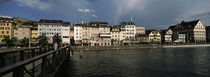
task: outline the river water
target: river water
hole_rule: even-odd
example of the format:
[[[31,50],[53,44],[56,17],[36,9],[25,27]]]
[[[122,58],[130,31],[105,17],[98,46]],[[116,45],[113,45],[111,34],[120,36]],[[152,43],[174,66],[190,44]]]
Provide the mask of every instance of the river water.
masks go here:
[[[56,77],[210,77],[210,48],[206,47],[202,47],[204,48],[178,48],[156,49],[152,49],[130,50],[115,50],[93,51],[83,51],[82,53],[82,57],[80,56],[80,52],[74,52],[74,54],[72,60],[63,64],[59,71],[56,75]]]

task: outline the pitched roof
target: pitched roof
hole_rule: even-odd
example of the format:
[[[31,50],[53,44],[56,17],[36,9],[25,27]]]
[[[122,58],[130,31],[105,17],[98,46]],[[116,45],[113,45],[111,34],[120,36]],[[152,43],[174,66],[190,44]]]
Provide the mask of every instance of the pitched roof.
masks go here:
[[[152,30],[147,30],[146,29],[145,34],[149,34],[153,31],[157,31],[160,32],[158,30],[150,29]]]
[[[182,25],[184,27],[189,27],[187,28],[195,27],[200,20],[194,20],[196,21],[192,21],[188,22],[182,21],[180,25]]]
[[[40,21],[38,22],[43,23],[63,23],[63,20],[52,20],[40,19]]]
[[[135,25],[135,23],[133,22],[121,22],[121,25]]]

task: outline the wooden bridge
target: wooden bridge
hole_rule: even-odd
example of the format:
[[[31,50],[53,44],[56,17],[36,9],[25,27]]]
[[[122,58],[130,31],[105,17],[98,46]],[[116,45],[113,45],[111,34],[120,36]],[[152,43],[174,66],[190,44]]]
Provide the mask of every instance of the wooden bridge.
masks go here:
[[[0,52],[0,77],[50,77],[54,76],[54,75],[64,61],[68,61],[70,58],[70,56],[73,52],[69,45],[65,47],[55,50],[54,51],[52,47],[36,48],[29,48],[17,50],[7,51]]]

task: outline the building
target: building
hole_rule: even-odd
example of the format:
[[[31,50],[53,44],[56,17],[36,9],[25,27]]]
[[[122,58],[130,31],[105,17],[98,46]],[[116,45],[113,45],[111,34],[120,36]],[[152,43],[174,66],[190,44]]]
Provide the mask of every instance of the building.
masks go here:
[[[172,44],[172,37],[173,31],[170,29],[166,29],[168,30],[161,30],[161,40],[162,44]]]
[[[125,29],[125,41],[130,42],[132,42],[127,40],[131,40],[135,39],[136,31],[136,26],[134,22],[133,23],[132,14],[130,17],[130,22],[121,22],[120,24],[122,29]]]
[[[159,31],[155,30],[146,30],[145,32],[149,38],[149,42],[152,44],[161,44],[161,35]]]
[[[32,23],[26,22],[28,23],[24,23],[19,27],[14,29],[14,37],[17,37],[19,41],[20,40],[21,40],[25,38],[29,38],[30,39],[32,34],[30,33],[32,32],[31,29],[32,28],[34,24]]]
[[[186,42],[189,43],[205,43],[206,41],[206,31],[205,27],[200,20],[194,20],[196,21],[191,21],[187,22],[183,21],[179,24],[172,26],[168,27],[172,30],[173,30],[173,32],[180,34],[186,34]]]
[[[70,44],[70,22],[63,22],[62,25],[61,35],[62,39],[62,43],[65,44]]]
[[[81,24],[75,24],[74,26],[73,24],[74,32],[74,44],[82,44],[82,29],[83,31],[82,26]]]
[[[106,22],[91,22],[93,21],[89,22],[89,24],[92,28],[93,26],[93,33],[92,31],[93,34],[106,33],[110,33],[110,27],[108,23]]]
[[[38,27],[34,27],[32,28],[31,29],[31,43],[38,43]]]
[[[74,29],[72,28],[70,28],[70,36],[69,34],[70,38],[71,45],[74,45]]]
[[[89,46],[90,45],[90,41],[92,33],[92,29],[91,25],[82,23],[81,26],[82,24],[82,42],[83,46]]]
[[[149,44],[150,40],[149,42],[149,36],[146,34],[136,34],[136,38],[140,45],[141,44]]]
[[[2,39],[3,41],[4,37],[9,36],[9,38],[11,38],[15,35],[13,35],[15,24],[14,20],[11,18],[2,18],[1,16],[0,21],[0,43],[2,43]]]
[[[183,34],[173,33],[173,43],[180,44],[182,44],[186,42],[186,34]]]
[[[112,45],[111,42],[111,34],[109,33],[101,33],[99,34],[99,38],[98,45],[101,46],[111,46]]]
[[[206,40],[209,44],[210,40],[210,26],[207,26],[206,29]]]
[[[136,34],[145,34],[145,28],[143,27],[136,27]]]
[[[112,26],[111,29],[111,37],[112,45],[120,45],[121,43],[121,38],[120,40],[121,36],[121,30],[120,26]]]
[[[126,30],[123,28],[121,28],[120,31],[120,41],[123,43],[125,41],[126,37]]]
[[[62,34],[62,30],[68,27],[68,31],[70,27],[70,23],[68,22],[63,22],[63,20],[45,20],[41,19],[38,23],[38,36],[42,35],[46,35],[47,39],[48,37],[48,42],[51,43],[53,43],[53,39],[52,38],[53,36],[58,34],[59,36],[64,36],[64,37],[69,38],[69,33],[71,32],[67,32],[67,34],[63,35]],[[66,32],[66,30],[63,31]],[[62,37],[62,38],[63,39],[65,38]],[[64,42],[66,41],[65,39]]]
[[[125,34],[126,32],[125,37],[125,38],[130,39],[135,38],[136,32],[136,27],[134,22],[122,22],[121,24],[121,28],[124,28],[125,30]]]

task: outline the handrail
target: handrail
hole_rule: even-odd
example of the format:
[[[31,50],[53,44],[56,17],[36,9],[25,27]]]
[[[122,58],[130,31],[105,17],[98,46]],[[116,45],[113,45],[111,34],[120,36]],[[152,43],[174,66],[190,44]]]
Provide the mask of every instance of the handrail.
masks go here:
[[[59,49],[50,51],[39,55],[35,57],[30,58],[23,61],[18,62],[14,64],[13,64],[0,68],[0,76],[1,76],[13,71],[13,70],[18,68],[22,66],[24,66],[38,60],[42,58],[52,54],[61,50],[69,47],[70,49],[70,46],[65,46],[67,47],[63,47]]]
[[[43,47],[38,47],[36,48],[26,48],[14,50],[8,50],[10,51],[5,50],[0,52],[0,54],[5,53],[12,53],[22,51],[27,50],[38,49]]]

